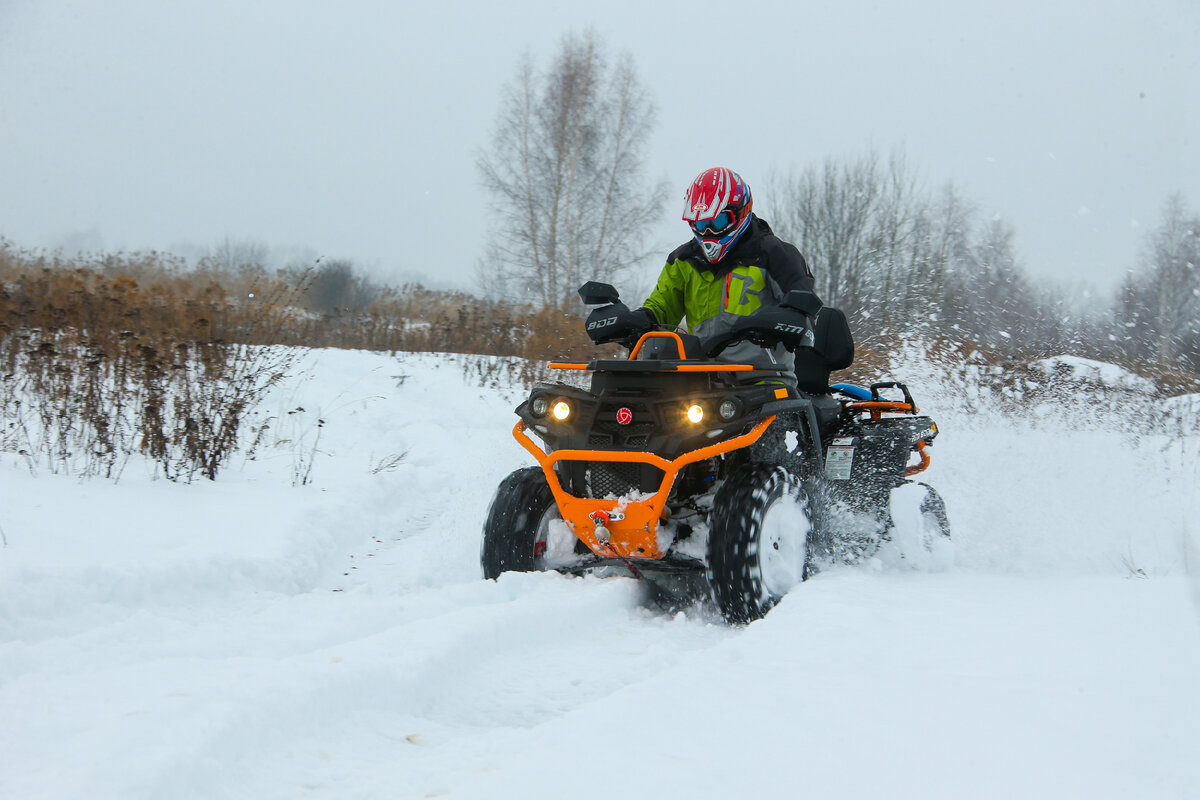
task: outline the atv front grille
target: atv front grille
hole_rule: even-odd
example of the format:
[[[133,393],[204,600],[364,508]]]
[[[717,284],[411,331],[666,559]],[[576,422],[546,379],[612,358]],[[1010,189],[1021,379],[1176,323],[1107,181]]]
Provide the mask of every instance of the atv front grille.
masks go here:
[[[585,484],[588,496],[594,498],[604,498],[609,496],[622,497],[633,491],[640,491],[640,470],[637,464],[621,462],[587,462],[585,469]]]
[[[653,422],[635,423],[624,425],[616,423],[605,423],[597,422],[589,434],[589,445],[605,447],[630,448],[644,448],[657,427]]]
[[[576,495],[593,499],[619,498],[628,496],[632,493],[652,493],[658,490],[663,475],[662,471],[652,466],[638,463],[593,461],[578,463]]]

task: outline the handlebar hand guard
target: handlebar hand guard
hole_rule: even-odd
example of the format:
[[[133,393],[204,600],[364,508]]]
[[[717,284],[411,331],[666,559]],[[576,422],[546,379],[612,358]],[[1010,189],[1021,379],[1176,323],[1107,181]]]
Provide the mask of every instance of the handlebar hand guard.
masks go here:
[[[593,310],[586,319],[586,331],[590,339],[596,344],[619,343],[630,348],[642,334],[657,328],[656,320],[648,309],[642,308],[631,310],[622,302],[618,301]]]

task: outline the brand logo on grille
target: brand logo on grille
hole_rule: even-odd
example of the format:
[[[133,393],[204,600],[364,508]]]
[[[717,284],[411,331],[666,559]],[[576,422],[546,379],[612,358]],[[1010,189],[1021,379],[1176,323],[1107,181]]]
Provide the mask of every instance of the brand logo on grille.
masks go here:
[[[627,425],[631,423],[633,416],[631,410],[625,406],[617,410],[616,415],[617,422],[622,425]]]

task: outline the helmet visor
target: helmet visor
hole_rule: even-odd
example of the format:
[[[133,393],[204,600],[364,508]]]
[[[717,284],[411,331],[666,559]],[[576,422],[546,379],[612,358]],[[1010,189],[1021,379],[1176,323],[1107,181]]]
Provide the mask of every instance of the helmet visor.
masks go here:
[[[733,214],[728,211],[724,211],[711,219],[694,221],[689,223],[697,236],[719,236],[729,230],[733,225],[735,221]]]

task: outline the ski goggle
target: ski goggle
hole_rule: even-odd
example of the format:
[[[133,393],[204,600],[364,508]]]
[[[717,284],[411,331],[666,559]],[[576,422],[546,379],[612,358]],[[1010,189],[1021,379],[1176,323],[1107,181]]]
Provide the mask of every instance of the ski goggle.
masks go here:
[[[694,232],[698,235],[719,235],[726,231],[733,225],[734,219],[733,215],[727,211],[723,211],[712,219],[693,221],[689,223]]]

